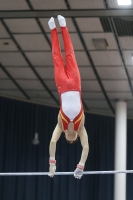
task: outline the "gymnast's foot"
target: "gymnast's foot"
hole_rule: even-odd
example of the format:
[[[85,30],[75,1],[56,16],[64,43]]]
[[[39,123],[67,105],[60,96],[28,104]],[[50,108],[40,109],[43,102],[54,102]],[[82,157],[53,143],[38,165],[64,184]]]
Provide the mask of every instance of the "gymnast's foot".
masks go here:
[[[52,16],[48,22],[49,27],[52,31],[55,27],[56,28],[55,22],[53,17]]]
[[[60,26],[63,27],[67,26],[66,25],[66,21],[64,17],[60,15],[57,16]]]

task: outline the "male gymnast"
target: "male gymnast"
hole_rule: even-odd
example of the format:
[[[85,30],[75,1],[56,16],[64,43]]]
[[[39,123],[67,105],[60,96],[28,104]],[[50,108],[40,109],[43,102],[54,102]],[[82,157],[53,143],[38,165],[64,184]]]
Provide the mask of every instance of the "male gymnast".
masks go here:
[[[60,96],[60,100],[61,104],[60,109],[58,116],[58,121],[53,133],[50,143],[49,149],[50,153],[50,157],[49,162],[50,166],[48,176],[53,177],[56,170],[56,159],[55,161],[56,143],[64,131],[66,140],[71,144],[77,141],[79,136],[82,147],[82,151],[81,158],[79,162],[76,167],[76,169],[74,172],[74,177],[78,179],[82,177],[85,164],[88,155],[89,149],[88,138],[86,130],[84,126],[84,122],[85,118],[84,113],[81,97],[81,83],[79,70],[77,64],[75,57],[73,46],[66,25],[66,21],[64,17],[60,15],[57,16],[58,19],[64,43],[65,57],[66,64],[64,66],[64,63],[61,52],[59,43],[58,34],[54,20],[52,16],[48,22],[49,28],[51,29],[52,43],[52,54],[54,65],[54,73],[55,81],[58,92]]]

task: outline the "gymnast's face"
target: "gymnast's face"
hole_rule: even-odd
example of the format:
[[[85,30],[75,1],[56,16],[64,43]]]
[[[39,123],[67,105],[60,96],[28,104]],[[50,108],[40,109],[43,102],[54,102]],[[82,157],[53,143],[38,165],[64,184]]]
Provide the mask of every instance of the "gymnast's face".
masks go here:
[[[73,132],[73,134],[68,132],[67,130],[65,133],[65,135],[66,141],[70,144],[72,144],[76,142],[77,142],[78,138],[77,136],[77,132]]]
[[[77,139],[73,141],[70,141],[66,139],[67,143],[72,144],[76,143],[78,140],[78,136]]]
[[[65,132],[65,137],[68,143],[69,142],[71,144],[75,142],[76,140],[77,142],[77,133],[74,129],[74,125],[73,122],[70,122],[68,126],[68,130],[66,131]]]

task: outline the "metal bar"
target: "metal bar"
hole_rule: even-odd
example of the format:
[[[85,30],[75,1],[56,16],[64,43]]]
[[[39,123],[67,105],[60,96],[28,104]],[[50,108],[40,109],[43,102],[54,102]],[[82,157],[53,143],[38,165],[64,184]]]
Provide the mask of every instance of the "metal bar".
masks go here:
[[[0,18],[48,18],[52,16],[54,17],[58,17],[56,16],[59,15],[59,14],[64,16],[65,17],[123,17],[121,16],[128,17],[132,17],[133,15],[133,9],[113,9],[105,10],[107,9],[91,10],[85,10],[81,9],[77,10],[72,10],[72,9],[70,10],[53,10],[47,11],[49,10],[27,11],[1,11],[0,14]]]
[[[48,172],[16,172],[18,173],[14,172],[13,173],[9,172],[11,173],[0,173],[0,176],[36,176],[47,175],[50,173]],[[116,171],[84,171],[83,174],[85,175],[100,174],[113,174],[128,173],[133,173],[133,170],[118,170]],[[55,175],[74,175],[74,172],[55,172]]]

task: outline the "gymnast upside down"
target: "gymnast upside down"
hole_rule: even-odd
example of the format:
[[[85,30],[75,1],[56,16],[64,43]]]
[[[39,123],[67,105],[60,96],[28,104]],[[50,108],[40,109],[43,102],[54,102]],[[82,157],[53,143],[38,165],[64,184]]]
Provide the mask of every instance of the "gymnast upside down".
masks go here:
[[[76,61],[73,46],[66,25],[66,21],[64,17],[58,14],[58,19],[60,26],[64,44],[65,56],[66,60],[66,64],[64,67],[64,62],[61,53],[57,29],[53,18],[52,16],[48,22],[49,28],[51,29],[52,41],[52,53],[54,64],[54,71],[55,81],[58,92],[60,96],[61,105],[60,110],[58,116],[58,122],[55,128],[51,139],[49,148],[50,154],[49,165],[50,163],[49,173],[49,177],[53,177],[56,170],[56,162],[55,157],[56,147],[56,143],[60,137],[63,132],[65,133],[66,140],[71,144],[75,142],[79,136],[81,143],[82,147],[82,151],[81,158],[74,172],[74,177],[79,179],[82,177],[85,163],[88,155],[89,149],[88,138],[86,130],[84,126],[84,122],[85,118],[83,108],[81,97],[81,83],[79,70]]]

